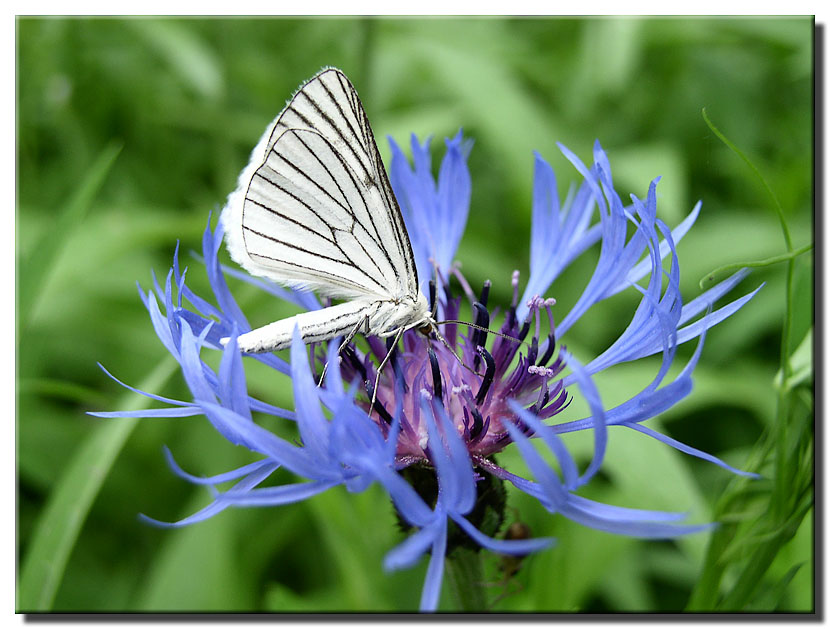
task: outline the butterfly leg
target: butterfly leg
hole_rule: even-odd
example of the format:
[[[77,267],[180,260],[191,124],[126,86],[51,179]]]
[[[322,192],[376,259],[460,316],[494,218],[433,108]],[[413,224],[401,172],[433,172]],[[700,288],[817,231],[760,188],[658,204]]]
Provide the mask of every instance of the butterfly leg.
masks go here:
[[[365,319],[358,322],[347,335],[344,340],[340,345],[337,353],[338,357],[343,350],[354,338],[363,326],[364,331],[368,331],[369,318],[368,314]],[[322,386],[328,367],[328,361],[325,364],[318,382],[318,387]]]
[[[404,331],[403,326],[396,331],[394,341],[378,368],[374,384],[371,403],[369,413],[370,418],[373,410],[374,410],[377,398],[377,392],[379,384],[379,379],[384,368],[398,344]]]

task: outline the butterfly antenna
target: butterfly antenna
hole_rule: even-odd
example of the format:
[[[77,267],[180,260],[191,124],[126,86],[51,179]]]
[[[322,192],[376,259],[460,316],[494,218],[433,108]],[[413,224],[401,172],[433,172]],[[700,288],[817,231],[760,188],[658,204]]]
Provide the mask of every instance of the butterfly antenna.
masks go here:
[[[455,320],[442,320],[444,321],[435,322],[435,325],[452,324],[464,325],[484,332],[490,334],[513,341],[531,348],[530,344],[515,337],[497,332],[470,322]]]
[[[434,321],[429,324],[438,339],[450,352],[456,359],[461,366],[469,371],[479,377],[484,377],[480,374],[475,370],[467,365],[457,354],[456,351],[448,342],[438,329],[437,325]],[[451,320],[450,323],[454,323]],[[440,323],[446,323],[445,321]]]

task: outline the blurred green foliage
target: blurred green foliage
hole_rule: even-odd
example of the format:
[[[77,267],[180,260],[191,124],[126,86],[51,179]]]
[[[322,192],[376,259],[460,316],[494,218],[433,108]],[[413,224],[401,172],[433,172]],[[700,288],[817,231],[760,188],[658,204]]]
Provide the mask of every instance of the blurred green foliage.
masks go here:
[[[472,283],[493,279],[493,303],[508,302],[512,269],[527,272],[533,149],[553,163],[563,195],[577,175],[554,146],[559,140],[587,160],[596,137],[608,151],[619,193],[644,195],[650,179],[661,174],[659,215],[673,226],[702,198],[702,216],[679,248],[684,296],[695,297],[699,278],[721,264],[772,257],[785,252],[779,226],[761,186],[703,123],[701,108],[754,161],[781,202],[797,248],[812,241],[813,23],[811,18],[519,19],[17,19],[17,173],[18,330],[17,379],[19,610],[245,611],[411,610],[417,607],[425,566],[386,576],[381,557],[401,539],[387,500],[377,487],[357,496],[338,489],[293,507],[227,511],[203,524],[176,531],[159,530],[138,522],[137,512],[174,521],[206,504],[210,495],[173,476],[164,463],[160,446],[167,443],[185,470],[214,474],[250,460],[198,418],[133,422],[90,418],[84,410],[115,410],[139,403],[97,369],[98,360],[132,385],[156,379],[153,391],[187,399],[182,378],[159,376],[165,356],[135,291],[135,282],[150,286],[151,270],[163,278],[179,240],[194,289],[203,292],[207,284],[189,250],[197,250],[210,211],[216,216],[259,136],[298,85],[326,64],[342,68],[358,87],[378,138],[434,135],[436,163],[445,137],[461,128],[476,141],[469,163],[474,185],[469,226],[457,256]],[[557,547],[526,559],[514,578],[504,579],[495,556],[486,566],[498,610],[609,611],[678,611],[684,609],[705,561],[706,535],[667,542],[644,542],[583,529],[516,494],[510,502],[536,535],[556,535]],[[651,424],[739,466],[775,414],[775,379],[784,306],[784,275],[780,265],[755,271],[738,292],[768,284],[742,312],[708,333],[692,396]],[[613,431],[603,480],[589,487],[586,496],[624,506],[689,511],[694,521],[706,521],[730,474],[628,431]],[[808,611],[813,608],[813,524],[809,514],[770,568],[747,610]],[[568,348],[588,358],[620,334],[634,301],[623,295],[599,307],[568,335]],[[794,265],[792,351],[806,338],[813,321],[812,255],[805,255]],[[597,378],[606,406],[619,403],[652,378],[656,365],[637,363]],[[554,288],[559,303],[574,303],[591,272],[590,259],[575,264]],[[239,286],[238,297],[256,324],[277,318],[281,307]],[[251,385],[276,403],[290,404],[290,388],[253,373]],[[801,348],[801,399],[810,422],[811,360]],[[583,460],[590,456],[590,436],[569,435],[568,444]],[[521,468],[520,456],[508,449],[500,462]]]

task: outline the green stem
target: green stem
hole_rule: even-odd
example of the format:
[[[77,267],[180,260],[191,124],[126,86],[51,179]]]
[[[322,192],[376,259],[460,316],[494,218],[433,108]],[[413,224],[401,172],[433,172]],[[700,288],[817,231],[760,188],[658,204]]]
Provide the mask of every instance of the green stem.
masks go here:
[[[487,610],[487,600],[483,576],[482,553],[463,548],[457,548],[446,560],[445,565],[448,584],[459,611],[472,612],[482,612]]]
[[[716,136],[734,152],[737,156],[743,160],[759,180],[762,185],[774,203],[774,208],[779,219],[788,252],[792,252],[793,249],[791,237],[784,213],[780,203],[767,182],[755,165],[748,159],[740,149],[721,133],[719,129],[712,123],[707,114],[705,108],[703,108],[702,115],[706,123]]]
[[[788,393],[784,387],[779,387],[777,397],[777,416],[776,420],[777,434],[775,489],[772,506],[778,519],[785,517],[789,501],[788,497],[791,490],[789,476],[786,471],[795,468],[789,464],[786,448],[789,427],[788,423],[790,401]],[[786,285],[786,304],[781,343],[781,371],[784,383],[788,380],[791,374],[792,367],[790,359],[790,339],[792,320],[793,290],[794,278],[794,260],[790,260],[787,264]]]
[[[789,261],[813,249],[815,244],[809,243],[789,253],[751,262],[741,262],[720,266],[709,273],[699,281],[699,286],[702,290],[706,283],[713,282],[715,277],[727,271],[737,270],[741,268],[755,268],[769,266],[782,262]]]
[[[773,485],[768,504],[769,516],[758,533],[775,532],[774,536],[753,549],[734,586],[719,603],[721,581],[729,562],[723,560],[739,529],[737,525],[724,525],[713,535],[708,548],[703,573],[688,606],[689,610],[715,609],[740,610],[746,607],[782,546],[792,537],[812,503],[812,494],[800,492],[799,466],[790,463],[799,456],[799,447],[791,448],[793,431],[800,439],[801,433],[794,424],[794,416],[791,412],[791,391],[780,385],[777,389],[776,419],[756,452],[761,460],[749,469],[760,469],[762,463],[773,451]],[[712,131],[745,162],[759,179],[771,198],[780,221],[788,255],[762,262],[769,263],[786,260],[785,312],[783,317],[780,353],[782,383],[786,383],[792,372],[790,349],[793,315],[794,266],[796,256],[804,252],[806,247],[794,252],[788,227],[780,204],[769,186],[755,166],[712,124],[704,109],[703,116]],[[715,514],[721,516],[729,506],[743,502],[749,499],[736,485],[724,493]]]

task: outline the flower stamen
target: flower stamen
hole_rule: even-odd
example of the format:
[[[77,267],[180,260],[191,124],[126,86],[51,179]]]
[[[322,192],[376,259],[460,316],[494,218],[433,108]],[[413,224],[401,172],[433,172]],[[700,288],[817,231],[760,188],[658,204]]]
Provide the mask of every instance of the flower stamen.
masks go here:
[[[495,361],[487,349],[482,346],[476,348],[479,355],[484,359],[486,366],[485,374],[478,392],[475,399],[476,404],[480,406],[483,402],[493,382],[495,373]]]
[[[430,347],[427,349],[431,369],[433,384],[433,393],[434,397],[443,407],[443,391],[441,374],[437,357],[434,350]]]

